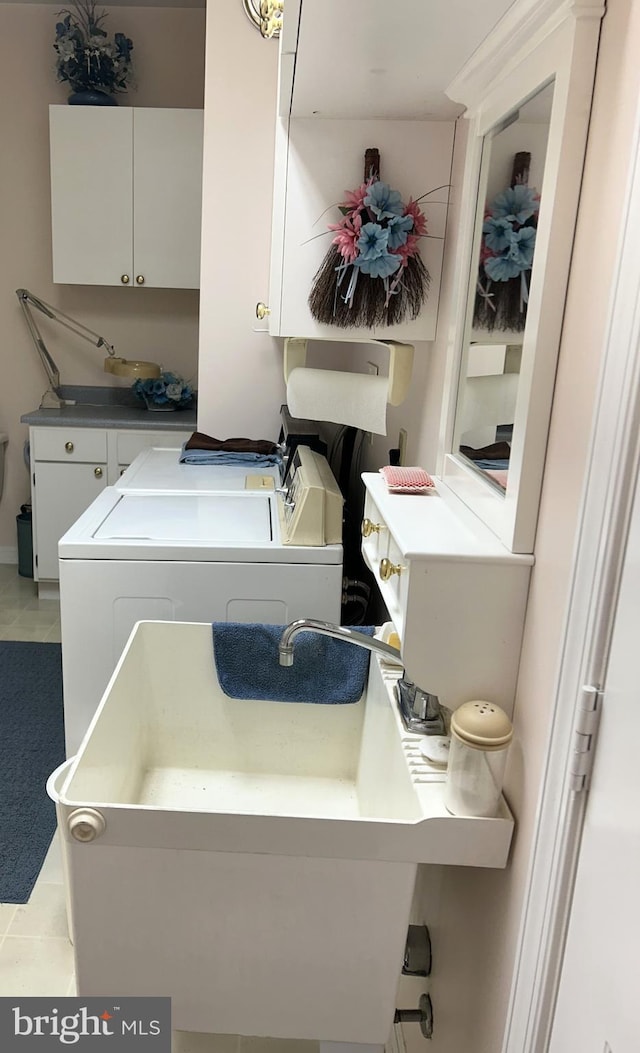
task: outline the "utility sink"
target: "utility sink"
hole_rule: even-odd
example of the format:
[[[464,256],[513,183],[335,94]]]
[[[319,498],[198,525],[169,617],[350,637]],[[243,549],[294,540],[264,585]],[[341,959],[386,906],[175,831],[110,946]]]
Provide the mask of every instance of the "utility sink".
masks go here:
[[[326,705],[234,699],[223,694],[216,677],[210,624],[139,622],[135,628],[61,790],[58,815],[69,869],[79,995],[172,994],[174,1029],[359,1043],[385,1043],[391,1026],[418,863],[504,867],[514,823],[505,803],[497,819],[452,817],[443,805],[444,774],[423,760],[417,736],[404,732],[391,691],[399,673],[372,657],[367,692],[356,704]]]

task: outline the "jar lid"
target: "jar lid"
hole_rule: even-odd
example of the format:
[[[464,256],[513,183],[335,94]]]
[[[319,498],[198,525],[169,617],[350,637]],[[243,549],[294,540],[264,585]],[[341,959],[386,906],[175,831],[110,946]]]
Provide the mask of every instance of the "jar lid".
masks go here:
[[[465,703],[456,709],[451,718],[451,732],[461,741],[475,748],[490,750],[494,750],[507,746],[513,736],[513,727],[506,713],[498,706],[490,702],[482,700],[474,700]]]

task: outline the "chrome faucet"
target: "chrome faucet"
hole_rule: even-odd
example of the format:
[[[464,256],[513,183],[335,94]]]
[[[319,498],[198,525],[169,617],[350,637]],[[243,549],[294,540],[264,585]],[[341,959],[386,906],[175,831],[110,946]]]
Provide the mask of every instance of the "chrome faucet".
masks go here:
[[[342,627],[323,621],[311,619],[299,619],[289,624],[282,634],[279,645],[279,662],[281,666],[292,666],[294,659],[293,641],[300,632],[311,631],[337,639],[341,639],[371,651],[379,653],[403,669],[404,665],[400,650],[382,641],[346,627]]]
[[[379,654],[385,659],[404,669],[404,663],[399,650],[383,641],[366,635],[353,629],[314,619],[300,619],[291,623],[284,629],[279,644],[279,662],[281,666],[292,666],[294,659],[294,641],[299,632],[310,631],[348,642]],[[428,735],[447,735],[445,715],[437,697],[419,688],[409,680],[402,678],[395,686],[395,695],[404,725],[410,732]]]

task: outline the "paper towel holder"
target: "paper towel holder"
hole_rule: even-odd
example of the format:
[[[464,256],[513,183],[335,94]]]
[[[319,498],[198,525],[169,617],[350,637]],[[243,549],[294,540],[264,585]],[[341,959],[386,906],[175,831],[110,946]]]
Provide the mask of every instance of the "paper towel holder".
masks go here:
[[[389,359],[388,390],[387,403],[393,406],[400,406],[407,397],[411,380],[414,352],[413,344],[371,339],[365,342],[379,346],[386,346],[389,350]],[[301,338],[284,338],[284,378],[286,383],[292,370],[306,365],[307,349],[308,340]]]

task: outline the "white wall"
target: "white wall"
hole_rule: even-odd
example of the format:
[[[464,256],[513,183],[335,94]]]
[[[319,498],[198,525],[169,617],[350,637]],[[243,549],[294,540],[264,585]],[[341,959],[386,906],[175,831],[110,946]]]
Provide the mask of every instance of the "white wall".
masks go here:
[[[206,53],[205,134],[201,292],[198,429],[216,437],[277,438],[280,406],[284,401],[281,342],[255,330],[266,326],[255,319],[255,303],[268,300],[278,44],[276,39],[265,41],[249,22],[237,0],[215,0],[215,18],[208,18]]]
[[[48,118],[48,104],[65,103],[69,89],[56,81],[54,42],[57,7],[51,4],[0,3],[0,70],[3,78],[0,96],[0,206],[2,221],[0,232],[0,361],[2,381],[0,388],[0,429],[9,433],[4,494],[0,506],[0,558],[17,558],[15,517],[22,503],[29,499],[29,475],[23,461],[23,444],[29,430],[19,420],[21,414],[37,408],[47,383],[14,291],[24,286],[104,336],[125,356],[156,360],[195,380],[197,372],[198,292],[52,285]],[[204,10],[142,7],[108,7],[107,32],[123,31],[134,41],[136,88],[119,97],[119,105],[202,107],[204,90]],[[59,366],[63,383],[98,385],[109,383],[99,351],[38,315],[45,341]],[[109,157],[100,157],[95,164],[109,165]]]

